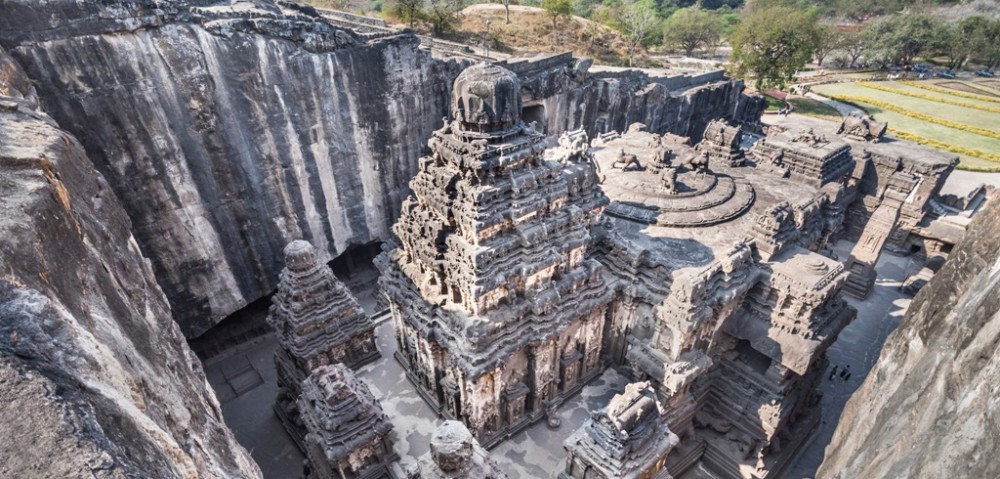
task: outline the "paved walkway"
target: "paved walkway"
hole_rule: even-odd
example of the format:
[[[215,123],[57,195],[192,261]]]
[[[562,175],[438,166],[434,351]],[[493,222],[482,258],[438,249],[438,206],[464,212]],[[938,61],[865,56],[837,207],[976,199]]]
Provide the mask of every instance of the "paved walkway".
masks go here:
[[[887,337],[899,324],[911,300],[897,290],[901,283],[919,265],[907,257],[899,257],[884,252],[876,267],[878,278],[874,289],[870,297],[862,302],[846,295],[848,302],[858,310],[857,318],[841,332],[837,340],[827,351],[831,370],[835,364],[840,370],[849,365],[851,373],[850,379],[845,381],[838,378],[831,380],[825,378],[820,386],[822,394],[822,423],[807,445],[783,475],[789,479],[812,478],[822,462],[826,448],[830,442],[846,403],[855,390],[860,386],[878,358]],[[853,243],[840,241],[833,248],[840,259],[847,259]]]
[[[812,92],[807,92],[805,95],[806,97],[820,102],[835,109],[843,116],[864,116],[865,112],[859,108],[851,105],[834,100]]]

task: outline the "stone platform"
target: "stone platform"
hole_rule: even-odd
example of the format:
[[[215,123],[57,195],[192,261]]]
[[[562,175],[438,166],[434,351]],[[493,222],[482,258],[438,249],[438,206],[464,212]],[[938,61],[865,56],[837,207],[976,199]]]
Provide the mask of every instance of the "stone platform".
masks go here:
[[[679,164],[687,159],[683,151],[675,145],[675,152],[680,154],[671,162],[678,170],[675,191],[669,191],[663,184],[663,171],[653,162],[654,151],[646,147],[654,135],[646,133],[632,133],[602,146],[593,147],[592,152],[605,177],[602,188],[612,201],[605,213],[613,216],[643,223],[672,227],[704,227],[726,222],[739,216],[752,206],[755,196],[754,187],[741,175],[730,175],[724,165],[711,165],[709,171],[699,173]],[[622,150],[636,155],[643,169],[631,171],[618,169],[613,166]]]

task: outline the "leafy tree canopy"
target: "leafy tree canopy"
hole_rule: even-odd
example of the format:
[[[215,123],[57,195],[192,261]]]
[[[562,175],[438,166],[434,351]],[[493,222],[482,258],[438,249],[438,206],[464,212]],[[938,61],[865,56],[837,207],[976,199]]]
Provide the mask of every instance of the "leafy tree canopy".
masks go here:
[[[782,87],[812,58],[817,44],[816,16],[800,9],[781,4],[755,5],[752,12],[738,26],[730,39],[733,49],[731,61],[734,67],[734,74],[739,77],[752,78],[758,89],[774,86]]]
[[[679,10],[669,17],[664,24],[664,40],[667,45],[684,51],[686,55],[692,55],[696,49],[714,46],[720,41],[723,29],[723,22],[721,17],[702,9],[690,7]]]

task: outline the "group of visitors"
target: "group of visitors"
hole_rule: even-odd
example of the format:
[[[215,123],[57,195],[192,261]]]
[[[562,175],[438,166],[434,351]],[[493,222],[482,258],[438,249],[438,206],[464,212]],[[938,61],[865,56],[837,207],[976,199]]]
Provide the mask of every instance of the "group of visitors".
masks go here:
[[[838,367],[836,364],[831,371],[829,375],[828,380],[834,380],[838,375],[841,380],[845,381],[849,380],[851,376],[850,365],[846,365],[838,374]]]

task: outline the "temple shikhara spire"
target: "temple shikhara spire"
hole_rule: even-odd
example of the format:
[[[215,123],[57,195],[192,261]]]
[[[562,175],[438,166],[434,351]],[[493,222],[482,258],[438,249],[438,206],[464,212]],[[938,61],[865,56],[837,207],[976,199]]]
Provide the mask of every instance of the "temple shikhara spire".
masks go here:
[[[403,204],[401,217],[393,229],[400,242],[383,263],[381,284],[390,301],[400,361],[424,398],[447,417],[460,420],[487,446],[539,419],[562,398],[574,393],[602,370],[599,359],[605,314],[612,295],[598,263],[587,255],[594,241],[591,232],[608,201],[599,188],[593,164],[585,161],[554,162],[543,159],[543,136],[521,121],[521,90],[517,76],[499,66],[483,64],[467,68],[455,81],[451,105],[452,120],[430,138],[431,155],[420,160],[420,170],[411,183],[413,193]]]
[[[301,449],[305,431],[296,406],[302,382],[316,367],[343,362],[347,367],[358,368],[378,358],[379,352],[375,343],[374,324],[348,290],[333,274],[328,266],[318,261],[313,246],[306,241],[298,240],[288,244],[284,250],[286,265],[281,274],[278,289],[273,298],[267,321],[275,331],[279,345],[274,356],[279,388],[275,409],[286,428],[298,442]]]

